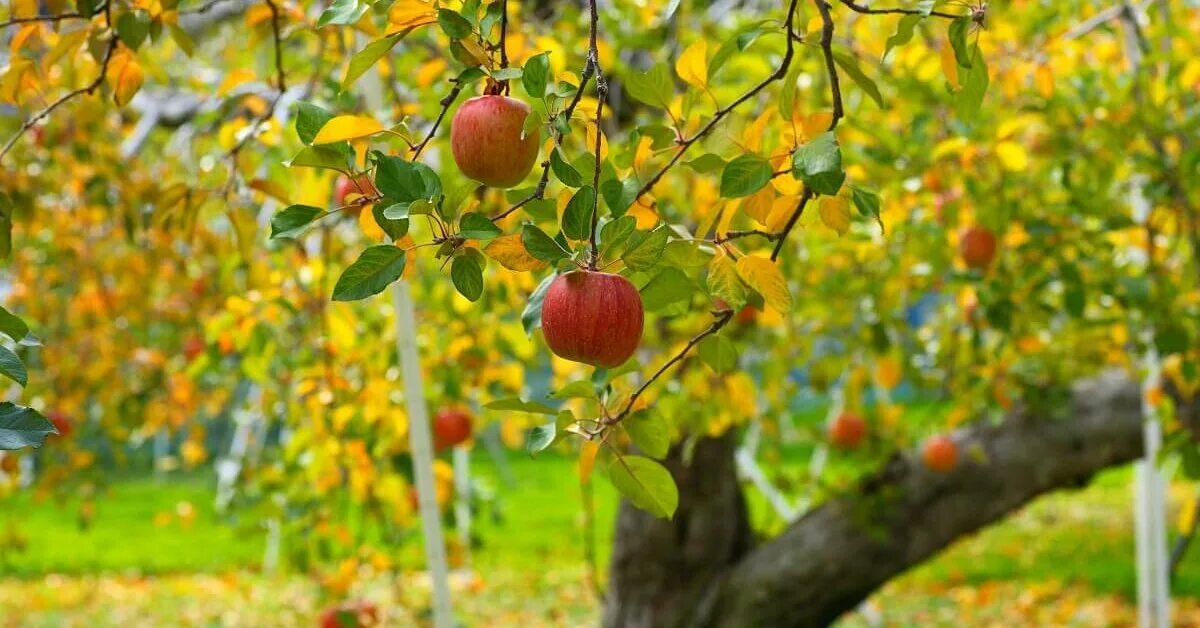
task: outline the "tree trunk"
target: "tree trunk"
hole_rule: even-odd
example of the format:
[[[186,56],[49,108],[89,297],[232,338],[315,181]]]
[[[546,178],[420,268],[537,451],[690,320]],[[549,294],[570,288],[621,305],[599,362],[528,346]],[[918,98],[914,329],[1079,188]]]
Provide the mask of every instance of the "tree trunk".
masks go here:
[[[956,470],[943,474],[924,469],[916,452],[896,456],[849,494],[830,500],[791,525],[783,534],[756,548],[749,547],[744,501],[735,477],[732,437],[700,442],[690,465],[683,465],[677,451],[668,462],[680,486],[680,508],[673,522],[655,519],[623,504],[619,515],[605,620],[606,626],[826,626],[859,603],[886,581],[923,561],[958,538],[998,520],[1039,495],[1061,488],[1084,486],[1097,471],[1135,459],[1142,454],[1140,387],[1123,373],[1109,372],[1073,385],[1068,417],[1055,418],[1017,411],[997,425],[982,424],[954,433],[961,460]],[[1185,407],[1195,415],[1195,404]]]
[[[666,461],[679,487],[680,501],[676,516],[669,521],[654,517],[622,501],[618,515],[610,572],[610,585],[604,625],[614,628],[664,628],[695,625],[699,618],[697,605],[711,590],[711,584],[736,563],[752,546],[744,498],[737,480],[734,458],[736,443],[731,433],[717,439],[703,439],[696,444],[685,465],[686,452],[679,447],[673,448]]]

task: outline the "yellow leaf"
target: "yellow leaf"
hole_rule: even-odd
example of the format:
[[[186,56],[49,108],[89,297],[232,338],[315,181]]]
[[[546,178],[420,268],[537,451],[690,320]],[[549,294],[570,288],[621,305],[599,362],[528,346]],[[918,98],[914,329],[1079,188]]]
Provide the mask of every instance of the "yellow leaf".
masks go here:
[[[479,65],[486,65],[490,62],[490,58],[487,52],[473,39],[468,37],[463,39],[458,40],[458,42],[469,56]]]
[[[797,208],[799,194],[793,196],[782,196],[775,199],[770,210],[770,214],[764,224],[768,231],[777,232],[781,231],[789,220]]]
[[[1044,98],[1049,98],[1053,96],[1055,84],[1053,72],[1050,66],[1044,64],[1039,66],[1035,71],[1034,80],[1039,93]]]
[[[117,106],[123,106],[129,102],[141,87],[144,79],[143,72],[134,55],[123,48],[119,53],[115,54],[111,60],[110,79],[113,86],[113,98]]]
[[[388,22],[402,29],[415,27],[436,22],[437,13],[431,3],[420,0],[397,0],[388,11]]]
[[[1177,529],[1181,534],[1185,534],[1192,529],[1197,515],[1196,499],[1186,499],[1181,507],[1177,525]]]
[[[893,389],[899,384],[901,377],[901,367],[898,361],[890,357],[884,357],[876,362],[876,379],[879,385],[886,389]]]
[[[996,145],[995,150],[996,154],[1004,168],[1009,171],[1016,172],[1026,169],[1028,165],[1028,157],[1024,148],[1020,145],[1011,141],[1004,141]]]
[[[10,56],[17,57],[21,48],[30,37],[40,32],[41,26],[39,22],[33,22],[21,27],[13,37],[10,43]]]
[[[49,72],[50,68],[63,58],[74,53],[87,39],[91,31],[88,29],[82,28],[63,35],[52,50],[41,60],[43,72]]]
[[[511,234],[496,238],[486,245],[483,250],[490,257],[498,262],[507,269],[520,272],[538,270],[545,267],[546,263],[531,256],[525,248],[520,234]]]
[[[942,47],[940,58],[942,67],[947,81],[953,90],[956,91],[960,88],[958,77],[958,65],[952,47],[947,45]]]
[[[319,145],[369,137],[385,130],[384,126],[373,118],[353,115],[342,115],[329,120],[319,131],[313,141],[313,145]]]
[[[802,131],[807,141],[827,131],[832,122],[833,117],[831,111],[824,111],[811,114],[805,117],[802,123]]]
[[[226,96],[235,88],[254,79],[254,74],[250,70],[244,69],[234,69],[226,74],[217,88],[217,96]]]
[[[776,195],[775,190],[769,186],[764,186],[762,189],[746,198],[741,201],[741,208],[745,214],[756,221],[761,224],[767,224]]]
[[[581,484],[587,484],[590,480],[590,478],[599,449],[599,443],[595,441],[585,441],[581,447],[579,463],[579,475]]]
[[[792,298],[785,279],[778,266],[767,258],[752,256],[744,256],[736,262],[736,270],[744,281],[763,296],[767,306],[780,312],[790,311],[792,304]]]
[[[850,209],[849,204],[845,199],[834,196],[826,196],[821,198],[819,209],[821,221],[840,235],[844,235],[848,230],[850,223]]]
[[[775,112],[775,108],[769,106],[756,120],[747,127],[742,136],[742,140],[743,148],[748,152],[758,152],[761,150],[763,139],[766,134],[766,130],[767,124],[770,118]]]
[[[676,72],[683,81],[700,89],[707,89],[707,46],[705,40],[701,39],[691,44],[681,55],[676,62]]]
[[[246,10],[244,17],[245,25],[249,28],[272,19],[273,15],[271,8],[265,4],[255,5]]]
[[[274,198],[285,204],[290,204],[288,192],[280,183],[266,179],[256,179],[249,182],[249,187]]]
[[[586,124],[586,145],[593,153],[596,143],[596,126],[594,119]],[[601,129],[600,142],[600,148],[601,160],[607,157],[608,151],[608,140]]]
[[[447,62],[443,59],[439,57],[421,65],[415,76],[415,81],[418,87],[426,88],[432,85],[434,81],[443,74],[447,66]]]

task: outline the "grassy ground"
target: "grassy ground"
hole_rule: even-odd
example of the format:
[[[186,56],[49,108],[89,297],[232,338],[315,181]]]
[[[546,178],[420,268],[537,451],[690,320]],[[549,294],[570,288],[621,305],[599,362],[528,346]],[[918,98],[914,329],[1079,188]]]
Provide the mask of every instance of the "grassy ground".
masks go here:
[[[253,568],[262,555],[263,535],[235,531],[219,522],[212,511],[211,480],[203,476],[184,476],[168,480],[132,479],[114,483],[110,494],[98,501],[94,527],[82,532],[76,522],[77,504],[38,503],[25,494],[0,502],[0,536],[23,537],[25,551],[0,555],[0,626],[217,625],[287,626],[310,623],[321,601],[314,580],[301,574],[262,575]],[[1131,603],[1135,582],[1128,470],[1115,470],[1102,475],[1088,490],[1046,497],[1004,523],[963,540],[934,560],[896,580],[873,598],[870,607],[892,625],[1127,625],[1133,621]],[[455,575],[456,602],[468,625],[593,625],[598,612],[584,556],[579,489],[572,460],[549,455],[536,460],[513,454],[514,487],[501,487],[495,469],[480,459],[476,472],[500,490],[498,516],[484,516],[476,523],[484,544],[471,558],[472,569]],[[395,625],[416,623],[427,598],[428,584],[415,567],[420,555],[414,546],[405,553],[401,575],[364,573],[357,594],[380,602]],[[1180,625],[1200,625],[1200,555],[1186,560],[1174,585]],[[616,498],[608,484],[597,482],[597,547],[608,547]],[[1175,503],[1191,496],[1190,488],[1176,487]],[[863,617],[847,617],[846,625],[864,625]]]

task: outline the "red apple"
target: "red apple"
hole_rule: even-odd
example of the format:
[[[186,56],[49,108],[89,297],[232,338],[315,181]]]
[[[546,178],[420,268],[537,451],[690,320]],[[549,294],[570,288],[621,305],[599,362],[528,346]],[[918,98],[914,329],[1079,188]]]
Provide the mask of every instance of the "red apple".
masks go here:
[[[364,207],[364,203],[360,202],[364,196],[369,197],[376,197],[380,195],[367,173],[357,174],[353,179],[343,174],[339,175],[335,181],[335,189],[334,193],[335,207],[346,207],[344,211],[354,217],[358,217]]]
[[[441,450],[456,446],[468,440],[472,433],[472,422],[471,415],[461,408],[442,408],[435,415],[433,427],[435,448]]]
[[[185,357],[189,362],[193,361],[205,351],[206,347],[204,339],[198,335],[192,334],[187,337],[184,341],[183,348],[183,352]]]
[[[957,466],[958,458],[958,451],[957,446],[948,436],[938,435],[927,440],[923,446],[922,457],[925,466],[931,470],[942,473],[947,473],[951,471]]]
[[[856,448],[865,438],[867,430],[867,425],[863,418],[856,414],[848,412],[844,412],[837,417],[829,427],[829,437],[832,444],[839,449],[848,450]]]
[[[469,177],[491,187],[508,188],[517,185],[528,175],[537,158],[539,149],[539,133],[524,134],[524,124],[531,107],[521,101],[500,95],[486,95],[469,99],[458,109],[451,123],[451,146],[454,159],[460,170]]]
[[[558,277],[553,281],[543,300],[541,319],[544,336],[552,352],[565,359],[606,368],[619,366],[631,357],[637,348],[643,332],[644,310],[640,294],[630,281],[619,275],[593,271],[574,271]]]
[[[347,201],[347,196],[353,192],[358,194],[358,191],[351,179],[342,173],[335,179],[335,187],[334,198],[336,207],[342,207],[346,205]]]
[[[977,226],[973,226],[964,231],[961,238],[960,249],[963,260],[969,268],[983,270],[989,267],[995,257],[997,245],[996,235],[986,228]]]
[[[55,410],[47,413],[46,417],[54,426],[58,432],[58,436],[65,439],[72,433],[73,427],[69,417],[63,411]]]
[[[373,603],[365,601],[349,602],[327,608],[321,615],[319,624],[320,628],[365,628],[379,625],[378,609]]]

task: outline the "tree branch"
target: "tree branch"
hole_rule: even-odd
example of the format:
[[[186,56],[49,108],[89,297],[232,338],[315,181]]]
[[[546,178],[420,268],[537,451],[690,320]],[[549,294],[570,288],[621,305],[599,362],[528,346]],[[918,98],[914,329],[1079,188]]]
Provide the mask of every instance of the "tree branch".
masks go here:
[[[595,154],[593,178],[593,204],[591,215],[589,234],[589,257],[588,266],[590,270],[596,270],[599,259],[597,239],[597,230],[599,215],[600,182],[601,168],[601,152],[603,136],[601,125],[602,116],[607,94],[607,84],[599,62],[597,42],[598,34],[598,14],[596,0],[589,0],[589,61],[594,69],[597,95],[597,106],[595,122]]]
[[[26,23],[41,22],[53,23],[61,21],[76,19],[91,19],[95,14],[107,9],[107,2],[96,8],[94,15],[85,15],[77,12],[23,17],[14,17],[0,23],[0,28],[4,28],[13,25]]]
[[[501,220],[532,201],[543,199],[549,181],[550,171],[550,162],[548,158],[542,164],[542,173],[538,183],[532,193],[504,211],[490,218],[494,222]],[[580,84],[568,107],[556,115],[563,115],[569,124],[575,110],[581,100],[586,85],[599,70],[598,60],[593,60],[590,49],[581,76]],[[563,134],[556,130],[553,134],[556,147],[562,140]]]
[[[739,106],[752,98],[775,81],[781,80],[786,75],[794,56],[794,38],[790,35],[793,31],[794,18],[797,0],[790,0],[784,26],[787,41],[784,56],[775,72],[743,94],[730,104],[716,111],[712,119],[694,135],[678,142],[679,149],[665,165],[640,188],[634,200],[635,201],[648,194],[669,170],[674,167],[691,146],[711,132],[717,124]]]
[[[839,0],[847,7],[856,12],[863,14],[893,14],[930,16],[949,19],[956,19],[963,16],[937,11],[932,11],[927,14],[919,10],[914,9],[896,8],[885,8],[877,9],[858,4],[850,0]]]
[[[13,136],[8,140],[0,151],[0,162],[21,137],[38,122],[49,115],[57,108],[75,97],[85,94],[91,94],[102,85],[105,81],[110,61],[119,43],[119,38],[114,32],[100,64],[100,71],[94,80],[86,86],[73,90],[62,96],[25,121]],[[106,6],[106,21],[108,21],[109,14]]]
[[[898,456],[849,495],[832,500],[791,525],[782,535],[747,554],[712,591],[711,615],[703,625],[720,626],[770,625],[775,626],[828,625],[890,578],[939,551],[959,537],[998,520],[1039,495],[1056,489],[1083,486],[1096,471],[1133,460],[1143,454],[1140,386],[1121,371],[1111,371],[1073,385],[1068,419],[1017,412],[998,425],[983,423],[952,435],[961,453],[959,467],[944,475],[924,468],[916,451]]]
[[[828,5],[825,0],[813,0],[822,20],[822,30],[820,45],[825,60],[826,68],[830,83],[833,111],[831,122],[828,130],[832,131],[836,128],[840,120],[844,115],[843,101],[840,86],[840,80],[832,50],[834,25]]]
[[[412,149],[412,160],[415,161],[435,135],[449,108],[456,100],[462,90],[462,84],[456,79],[452,79],[454,86],[450,92],[439,102],[441,108],[431,128],[421,142]]]
[[[795,210],[782,230],[770,257],[771,261],[776,261],[782,250],[788,236],[802,215],[807,205],[816,195],[806,187]]]

